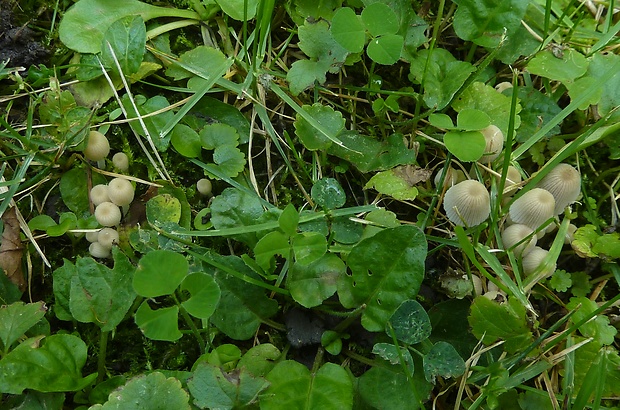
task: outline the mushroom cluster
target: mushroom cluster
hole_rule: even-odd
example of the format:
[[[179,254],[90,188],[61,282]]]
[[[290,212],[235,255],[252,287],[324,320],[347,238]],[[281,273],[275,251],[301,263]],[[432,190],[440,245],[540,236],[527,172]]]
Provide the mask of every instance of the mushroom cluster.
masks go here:
[[[106,136],[102,133],[98,131],[92,130],[89,134],[88,140],[85,148],[83,151],[84,157],[89,160],[97,163],[97,167],[102,169],[105,168],[105,160],[108,156],[110,152],[110,145]],[[129,158],[124,152],[116,152],[112,158],[112,164],[118,171],[125,172],[129,169]]]

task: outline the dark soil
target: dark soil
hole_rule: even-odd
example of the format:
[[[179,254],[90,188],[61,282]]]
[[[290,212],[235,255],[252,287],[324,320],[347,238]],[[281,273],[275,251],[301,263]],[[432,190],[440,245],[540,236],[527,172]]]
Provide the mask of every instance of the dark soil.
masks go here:
[[[0,1],[0,62],[8,62],[6,66],[13,67],[21,66],[27,68],[32,65],[36,65],[44,63],[50,58],[51,54],[49,50],[37,39],[37,33],[27,27],[27,23],[21,26],[15,26],[13,10],[11,4],[7,1]]]

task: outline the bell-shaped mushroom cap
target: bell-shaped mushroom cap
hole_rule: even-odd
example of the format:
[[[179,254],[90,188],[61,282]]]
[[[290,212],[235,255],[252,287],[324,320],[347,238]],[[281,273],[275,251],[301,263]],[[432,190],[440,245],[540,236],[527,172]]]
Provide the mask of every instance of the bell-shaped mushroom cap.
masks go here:
[[[113,155],[112,160],[114,166],[121,171],[127,171],[129,167],[129,161],[128,157],[125,153],[121,152],[118,152]]]
[[[464,180],[465,180],[465,176],[462,170],[456,170],[452,167],[448,167],[444,180],[443,187],[448,188]],[[440,168],[437,172],[434,178],[434,184],[437,188],[441,179],[441,176],[443,172],[443,168]]]
[[[198,180],[196,185],[198,192],[202,195],[206,196],[211,194],[212,190],[212,184],[210,180],[206,178],[201,178],[203,179]]]
[[[479,162],[491,162],[497,158],[500,154],[503,149],[504,143],[504,137],[502,131],[495,125],[492,124],[487,127],[479,131],[483,134],[486,142],[485,150],[485,154],[479,160]]]
[[[554,214],[558,215],[562,213],[567,206],[576,201],[577,197],[579,196],[581,179],[579,171],[569,164],[561,163],[551,170],[537,185],[537,187],[544,189],[551,193],[555,200],[555,209]]]
[[[466,180],[455,185],[448,189],[444,197],[443,207],[448,218],[456,225],[466,225],[472,227],[478,225],[487,219],[490,213],[490,196],[485,186],[480,182],[473,180]]]
[[[118,243],[119,239],[119,233],[115,229],[111,228],[104,228],[99,231],[97,241],[99,243],[104,247],[108,249],[112,248],[114,244]]]
[[[133,201],[134,197],[134,188],[130,181],[123,178],[115,178],[109,182],[108,187],[108,194],[110,198],[110,201],[119,206],[124,206],[128,205]]]
[[[516,185],[523,181],[520,173],[516,167],[510,165],[508,168],[506,178],[504,189],[504,195],[508,196],[512,195],[516,192],[518,188]]]
[[[111,202],[104,202],[95,207],[95,217],[99,224],[105,227],[115,226],[119,224],[121,219],[121,212],[118,206]]]
[[[530,237],[530,239],[523,242],[513,249],[514,254],[518,257],[523,256],[530,252],[536,245],[537,241],[536,235],[533,235],[534,231],[528,226],[521,224],[515,224],[509,226],[503,230],[501,235],[503,244],[506,250],[507,249],[511,248],[528,237]]]
[[[98,237],[99,231],[90,231],[86,233],[85,236],[88,242],[96,242],[98,241]]]
[[[535,246],[527,255],[523,256],[522,263],[524,275],[529,275],[536,271],[543,263],[549,252],[537,246]],[[556,268],[555,264],[545,269],[544,273],[544,277],[547,277],[553,274]]]
[[[101,244],[98,242],[92,242],[89,247],[89,251],[91,255],[92,256],[96,258],[106,258],[110,256],[110,249],[105,247]]]
[[[93,204],[97,206],[103,202],[109,202],[110,200],[108,193],[108,185],[100,184],[93,187],[90,192],[90,198]]]
[[[535,231],[543,222],[554,216],[555,202],[553,195],[544,189],[538,188],[534,188],[529,191],[513,202],[509,209],[509,214],[510,218],[514,223],[526,225]]]
[[[105,135],[97,131],[90,131],[87,145],[84,151],[84,156],[88,159],[92,161],[100,161],[107,157],[108,153],[109,155],[110,148],[108,140]]]

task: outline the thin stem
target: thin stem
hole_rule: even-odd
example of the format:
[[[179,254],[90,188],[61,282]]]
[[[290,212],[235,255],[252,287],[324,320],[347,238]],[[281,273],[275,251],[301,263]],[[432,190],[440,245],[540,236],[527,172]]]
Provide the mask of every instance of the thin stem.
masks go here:
[[[192,332],[197,340],[199,345],[201,354],[204,354],[206,351],[206,346],[201,334],[199,330],[190,316],[183,306],[182,306],[177,297],[176,294],[172,294],[173,299],[177,305],[182,316],[186,323],[190,328]]]
[[[101,331],[99,344],[98,363],[97,369],[98,373],[97,378],[97,384],[103,382],[106,372],[105,363],[106,359],[107,345],[108,338],[110,331]]]

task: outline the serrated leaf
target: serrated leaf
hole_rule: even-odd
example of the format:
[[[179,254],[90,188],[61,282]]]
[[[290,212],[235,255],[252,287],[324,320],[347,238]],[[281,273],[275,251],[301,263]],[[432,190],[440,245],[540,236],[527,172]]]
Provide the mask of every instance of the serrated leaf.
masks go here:
[[[440,376],[445,378],[461,376],[465,371],[465,362],[451,344],[444,342],[439,342],[434,344],[430,351],[423,357],[423,367],[426,380],[434,384],[436,376]]]
[[[518,91],[518,98],[523,108],[520,114],[521,123],[517,131],[516,141],[520,142],[524,142],[533,135],[541,128],[552,120],[557,115],[560,113],[561,109],[553,99],[530,86],[521,86]],[[558,124],[544,136],[551,137],[560,133],[560,127]],[[511,92],[507,92],[506,95],[511,95]]]
[[[110,393],[108,401],[99,408],[101,410],[128,410],[161,409],[190,410],[189,399],[189,394],[183,389],[179,380],[173,377],[166,378],[165,375],[159,372],[154,372],[149,374],[137,376],[129,381],[122,387]]]
[[[594,319],[589,321],[578,328],[579,332],[584,336],[594,338],[594,340],[603,345],[609,345],[614,342],[614,338],[617,333],[617,329],[609,324],[609,318],[604,315],[593,316],[593,313],[598,307],[597,303],[585,297],[573,297],[565,307],[570,310],[575,309],[578,305],[582,305],[570,318],[571,323],[576,323],[586,318],[590,318],[594,317]]]
[[[431,327],[430,318],[420,303],[414,300],[406,300],[398,307],[389,320],[395,335],[398,340],[408,344],[416,344],[422,342],[430,336],[431,332]],[[386,329],[387,336],[391,335],[390,329]]]
[[[444,136],[444,143],[447,149],[461,161],[466,162],[473,162],[479,160],[485,152],[486,142],[482,133],[478,131],[449,131]]]
[[[337,10],[332,19],[330,30],[335,41],[336,41],[347,50],[353,53],[358,53],[362,51],[365,43],[365,29],[360,19],[350,7],[342,7]]]
[[[410,374],[414,374],[414,364],[413,359],[410,352],[405,348],[391,344],[387,343],[377,343],[373,346],[372,353],[377,355],[383,359],[394,365],[399,365],[401,362],[401,355],[404,360],[406,366]]]
[[[468,318],[469,323],[472,328],[472,333],[485,344],[488,345],[500,339],[505,341],[504,348],[508,353],[513,353],[525,347],[531,343],[532,339],[532,334],[527,326],[526,313],[525,307],[515,298],[509,298],[507,303],[500,304],[483,296],[477,296],[471,306],[471,312]]]
[[[135,314],[135,320],[136,324],[147,337],[154,340],[169,341],[175,341],[181,338],[182,334],[178,327],[178,314],[179,308],[176,306],[161,308],[155,310],[151,309],[146,299],[138,309]]]
[[[136,269],[133,280],[133,286],[135,290],[139,295],[150,298],[159,296],[172,294],[185,278],[188,272],[189,264],[183,255],[172,251],[164,250],[156,250],[148,253],[141,258]]]
[[[503,34],[513,35],[520,26],[522,18],[524,17],[528,2],[517,0],[454,0],[458,7],[454,17],[454,28],[458,36],[464,40],[471,41],[479,45],[492,48],[497,47]]]
[[[302,109],[315,120],[331,135],[337,136],[344,128],[345,122],[341,112],[335,110],[331,107],[323,105],[319,103],[316,103],[311,106],[307,105],[302,106]],[[294,124],[297,136],[308,150],[313,150],[326,149],[330,147],[333,141],[317,129],[298,113]]]
[[[404,44],[404,40],[402,36],[394,34],[385,34],[370,41],[367,47],[367,54],[376,63],[384,65],[391,65],[396,63],[400,58],[402,49]],[[373,3],[376,4],[383,4],[381,3]]]
[[[279,410],[283,408],[292,409],[307,409],[341,410],[352,409],[353,403],[353,382],[344,368],[332,363],[325,363],[315,374],[311,374],[307,367],[295,361],[287,360],[280,363],[267,375],[267,379],[271,384],[261,397],[260,403],[263,410]]]
[[[286,285],[294,300],[304,307],[309,308],[317,306],[336,292],[338,278],[345,274],[345,265],[339,257],[333,254],[326,254],[311,264],[306,266],[299,264],[294,264],[288,274]]]
[[[31,338],[24,341],[0,360],[0,391],[11,394],[21,394],[24,389],[31,389],[43,392],[55,392],[78,391],[93,383],[96,377],[96,373],[83,378],[81,372],[87,358],[87,346],[81,339],[76,336],[65,334],[59,334],[51,336]]]
[[[416,226],[401,226],[394,228],[386,229],[369,238],[363,240],[353,248],[347,259],[352,275],[343,277],[338,283],[338,293],[342,304],[347,308],[358,307],[365,304],[365,308],[362,314],[362,324],[368,331],[384,331],[386,323],[393,313],[404,300],[415,298],[421,284],[424,274],[424,261],[426,256],[427,248],[425,236]]]
[[[9,305],[0,306],[0,338],[6,352],[10,349],[12,344],[20,338],[27,331],[41,320],[44,316],[47,310],[43,302],[25,304],[22,302],[16,302]]]
[[[181,291],[188,291],[191,297],[180,304],[188,313],[195,317],[202,319],[208,319],[214,312],[219,302],[221,293],[219,287],[213,277],[201,272],[194,272],[185,277],[180,287]]]

